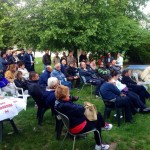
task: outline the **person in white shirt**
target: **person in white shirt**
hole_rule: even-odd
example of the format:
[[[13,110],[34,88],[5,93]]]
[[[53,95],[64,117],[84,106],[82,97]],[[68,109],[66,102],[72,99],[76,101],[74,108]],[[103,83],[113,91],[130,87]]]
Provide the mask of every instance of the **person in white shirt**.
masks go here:
[[[22,76],[27,80],[29,77],[29,73],[25,67],[25,64],[23,62],[19,62],[18,65],[18,71],[21,71],[22,72]]]
[[[117,55],[117,59],[116,62],[117,60],[117,65],[121,67],[122,70],[123,68],[123,58],[119,52]]]

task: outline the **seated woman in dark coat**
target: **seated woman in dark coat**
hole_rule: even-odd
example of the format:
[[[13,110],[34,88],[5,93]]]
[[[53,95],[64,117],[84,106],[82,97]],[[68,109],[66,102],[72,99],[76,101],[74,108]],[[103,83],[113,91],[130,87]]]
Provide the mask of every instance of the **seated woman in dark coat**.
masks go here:
[[[20,71],[19,70],[16,74],[16,80],[15,78],[14,82],[16,86],[17,87],[21,88],[25,91],[26,95],[28,93],[27,88],[27,82],[22,76],[22,72]],[[21,94],[21,91],[18,92]]]
[[[98,112],[97,116],[97,120],[95,121],[89,121],[84,114],[86,108],[81,105],[73,103],[70,99],[69,95],[69,91],[68,87],[61,85],[59,85],[56,90],[55,93],[56,96],[58,100],[55,103],[56,109],[67,116],[69,118],[70,124],[70,132],[72,132],[74,134],[80,134],[91,130],[94,128],[95,128],[101,132],[101,128],[105,126],[105,123],[100,113]],[[94,135],[96,143],[95,150],[101,150],[101,145],[103,149],[108,149],[109,147],[110,146],[105,144],[100,143],[100,140],[97,132],[94,132]],[[109,124],[110,128],[112,128],[112,126],[113,125]]]

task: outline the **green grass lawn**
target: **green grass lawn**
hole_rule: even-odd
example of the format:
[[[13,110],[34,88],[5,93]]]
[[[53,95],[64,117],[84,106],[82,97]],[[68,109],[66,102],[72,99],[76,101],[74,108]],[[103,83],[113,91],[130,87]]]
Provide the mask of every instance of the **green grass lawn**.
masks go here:
[[[19,134],[7,134],[13,130],[8,122],[4,122],[3,135],[3,141],[1,145],[0,144],[0,149],[5,150],[58,150],[62,139],[64,136],[64,130],[61,137],[61,140],[56,140],[55,131],[55,118],[51,114],[50,110],[45,113],[44,117],[43,126],[38,128],[36,117],[36,113],[37,109],[34,106],[34,102],[31,98],[28,99],[27,110],[19,113],[19,115],[14,118],[15,123],[20,130]],[[136,114],[133,118],[135,124],[127,124],[122,120],[120,127],[117,127],[117,122],[113,115],[114,112],[112,112],[111,117],[107,121],[112,123],[114,125],[111,131],[102,131],[103,141],[104,142],[112,145],[116,143],[116,150],[150,150],[150,114],[141,115],[143,114]],[[103,114],[104,110],[104,105],[101,98],[95,99],[94,94],[91,98],[90,93],[90,87],[86,87],[80,93],[76,90],[71,91],[71,94],[80,96],[78,103],[83,104],[84,101],[88,101],[93,103],[97,106],[97,110]],[[76,150],[94,150],[95,142],[93,136],[93,132],[83,139],[76,140]],[[71,138],[67,138],[63,146],[62,150],[71,150],[73,141]],[[38,63],[35,67],[40,74],[43,67],[41,63],[41,58],[37,58]],[[147,103],[150,107],[150,103],[148,100]]]

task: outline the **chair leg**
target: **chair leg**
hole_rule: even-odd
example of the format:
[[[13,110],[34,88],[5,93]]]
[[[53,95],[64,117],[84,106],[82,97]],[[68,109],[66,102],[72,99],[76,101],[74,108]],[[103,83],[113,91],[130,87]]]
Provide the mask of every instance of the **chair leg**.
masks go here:
[[[58,120],[56,117],[56,130],[55,128],[56,134],[56,139],[59,140],[60,138],[63,127],[63,123],[62,120]]]
[[[93,86],[91,84],[91,98],[92,96]]]
[[[63,145],[64,142],[68,134],[68,131],[67,131],[65,136],[60,146],[59,150],[60,150]]]
[[[76,136],[74,136],[73,146],[72,150],[74,150],[76,138]]]
[[[117,116],[118,128],[120,125],[120,110],[121,109],[117,108]]]
[[[0,144],[2,141],[2,121],[0,121]]]
[[[105,107],[104,116],[104,120],[105,120],[109,117],[111,112],[111,108]]]
[[[101,148],[102,150],[102,140],[101,131],[100,133],[97,129],[96,131],[98,134],[100,140]]]
[[[79,93],[82,91],[85,85],[84,83]]]
[[[18,130],[13,120],[9,120],[14,130],[14,132],[18,133]]]

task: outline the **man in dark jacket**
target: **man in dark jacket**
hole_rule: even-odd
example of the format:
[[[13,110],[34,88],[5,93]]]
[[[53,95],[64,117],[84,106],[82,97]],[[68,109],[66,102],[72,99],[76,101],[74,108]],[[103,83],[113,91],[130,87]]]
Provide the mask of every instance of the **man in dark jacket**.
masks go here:
[[[47,81],[50,76],[51,78],[52,67],[50,66],[46,66],[46,68],[44,72],[40,75],[39,84],[45,86],[46,88],[47,84]]]
[[[142,100],[145,105],[145,100],[146,98],[150,98],[150,95],[146,89],[143,85],[139,85],[133,80],[132,80],[130,76],[131,76],[131,70],[126,69],[126,71],[125,69],[122,73],[122,80],[121,81],[124,85],[125,83],[127,87],[132,91],[139,95],[141,100]]]
[[[73,86],[73,82],[75,81],[75,88],[79,88],[80,82],[80,77],[76,75],[76,70],[75,65],[72,61],[67,68],[66,67],[65,73],[67,80],[71,81]]]
[[[95,95],[98,96],[99,94],[99,89],[104,80],[100,78],[97,77],[94,71],[90,70],[87,69],[86,66],[85,62],[81,62],[81,68],[79,69],[79,73],[81,77],[84,77],[87,83],[91,83],[91,84],[96,86],[96,88]]]
[[[1,53],[0,61],[2,65],[3,72],[5,72],[6,71],[8,66],[10,63],[7,59],[6,57],[6,53],[7,52],[3,51]]]
[[[65,72],[67,65],[66,59],[63,58],[61,62],[61,71],[64,75],[65,73]]]
[[[46,49],[45,53],[42,58],[42,61],[44,65],[44,71],[46,68],[46,66],[51,65],[51,52],[49,56],[49,51],[47,50]]]
[[[19,60],[23,62],[23,59],[25,52],[23,48],[19,50],[21,51],[18,55]]]
[[[34,58],[32,53],[32,49],[28,49],[27,53],[24,54],[23,60],[25,64],[25,68],[29,71],[27,72],[34,71]]]

